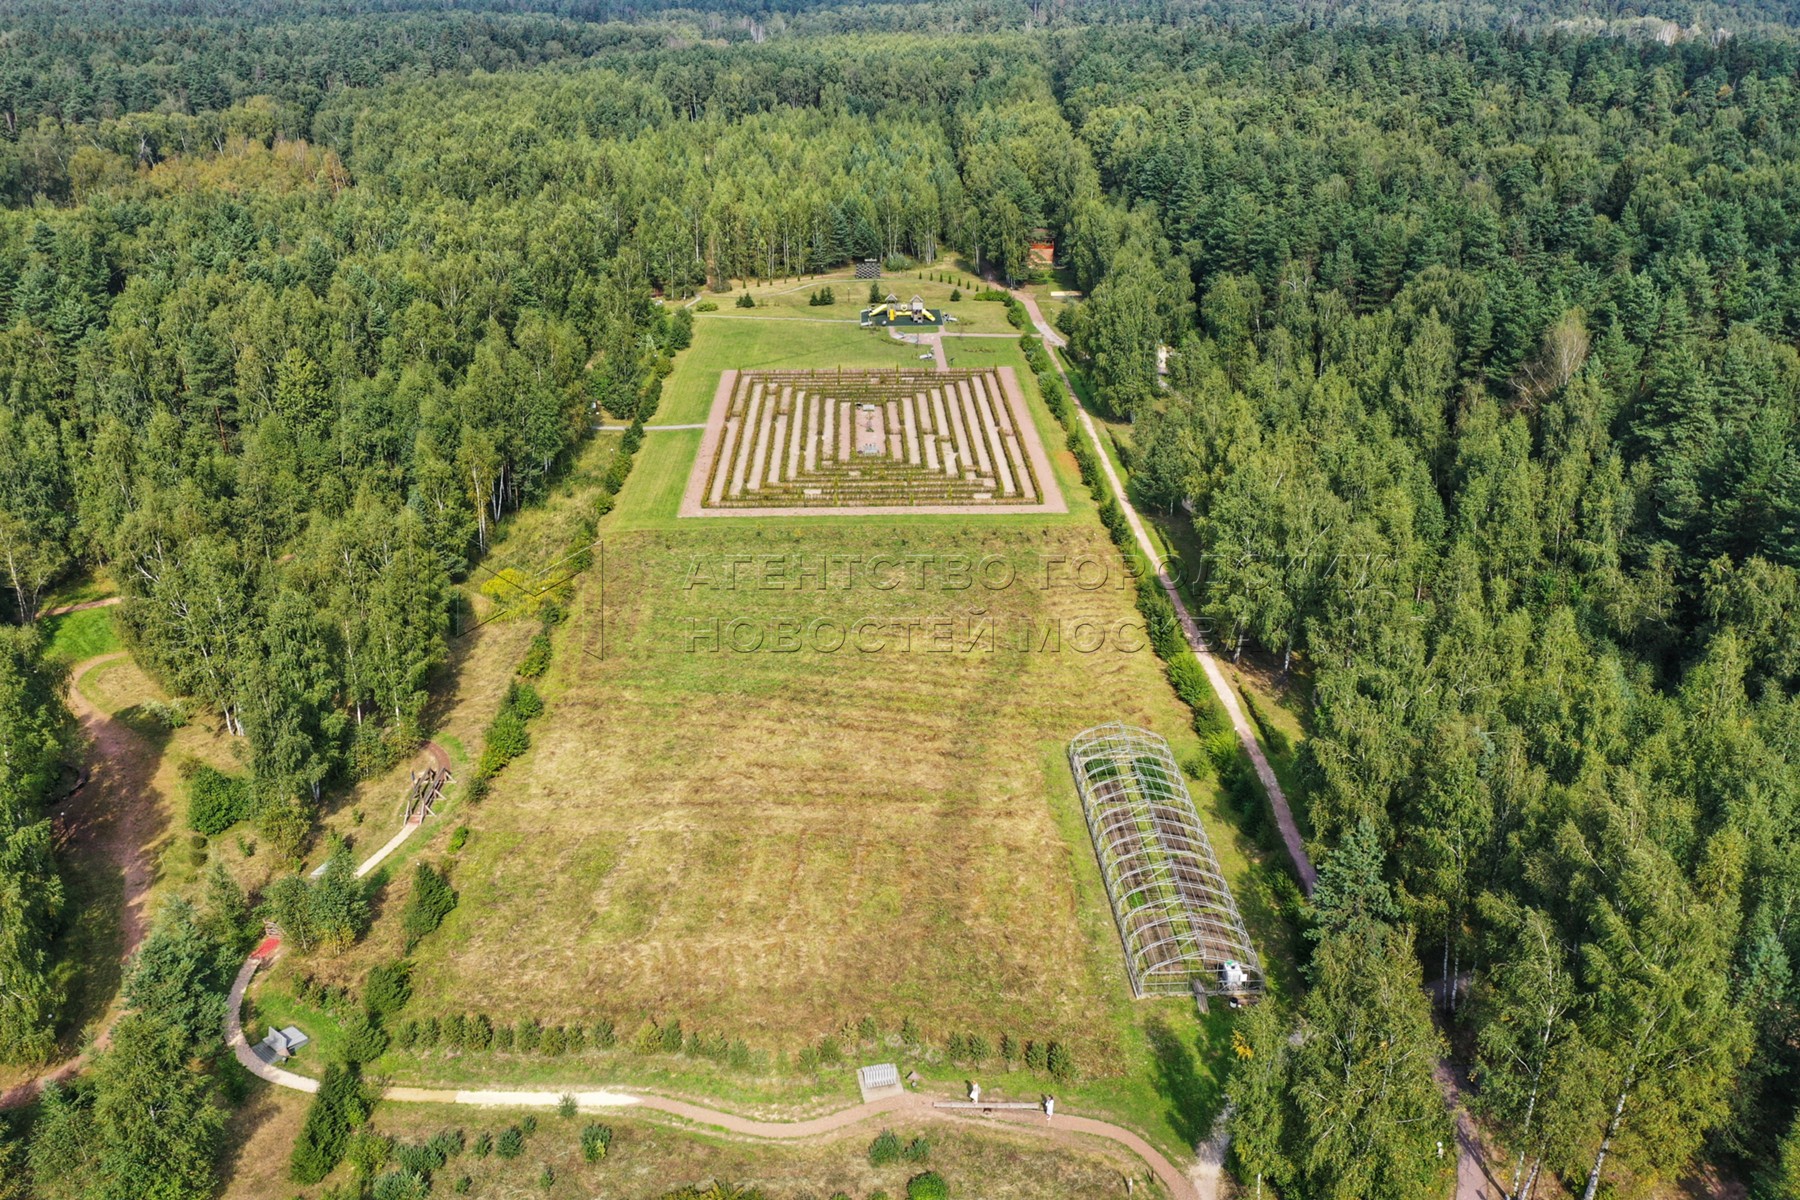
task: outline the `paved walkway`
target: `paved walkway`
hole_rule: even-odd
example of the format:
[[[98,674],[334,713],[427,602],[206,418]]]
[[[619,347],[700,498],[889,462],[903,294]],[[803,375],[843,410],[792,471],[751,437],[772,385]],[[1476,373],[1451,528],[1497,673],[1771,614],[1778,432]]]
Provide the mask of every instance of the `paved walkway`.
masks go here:
[[[1292,861],[1304,893],[1311,895],[1317,875],[1303,844],[1287,800],[1237,696],[1188,609],[1169,570],[1167,558],[1159,552],[1130,501],[1124,485],[1105,450],[1093,420],[1079,400],[1059,359],[1050,355],[1115,498],[1146,560],[1156,565],[1157,578],[1171,602],[1189,644],[1232,725],[1270,801],[1283,842]],[[1060,347],[1066,343],[1041,315],[1035,299],[1025,292],[1015,291],[1047,345]]]

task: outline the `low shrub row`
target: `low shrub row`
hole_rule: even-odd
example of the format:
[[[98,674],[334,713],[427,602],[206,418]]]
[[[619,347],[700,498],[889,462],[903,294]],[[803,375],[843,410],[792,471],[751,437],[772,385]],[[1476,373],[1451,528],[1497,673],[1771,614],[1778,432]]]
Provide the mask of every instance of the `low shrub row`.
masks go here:
[[[528,683],[515,681],[509,688],[499,710],[486,731],[483,750],[478,760],[471,786],[474,798],[484,793],[487,782],[511,761],[528,749],[530,742],[527,724],[543,712],[543,702],[536,690]]]
[[[904,1142],[890,1129],[884,1129],[870,1143],[867,1153],[870,1164],[876,1168],[902,1161],[922,1163],[928,1160],[930,1152],[930,1142],[924,1137],[915,1137],[909,1142]]]
[[[600,481],[600,493],[595,504],[595,518],[602,517],[611,511],[615,504],[617,495],[628,478],[644,436],[644,418],[654,412],[653,405],[647,412],[640,414],[626,430],[622,438],[618,453],[613,457]],[[589,527],[584,531],[590,543],[595,531]]]
[[[1292,745],[1286,733],[1275,726],[1257,696],[1250,690],[1239,688],[1240,695],[1270,750],[1278,756],[1286,757],[1292,753]]]
[[[514,1053],[556,1057],[624,1047],[640,1055],[681,1054],[747,1070],[757,1062],[748,1043],[716,1031],[684,1030],[679,1021],[644,1021],[634,1034],[622,1035],[613,1021],[601,1020],[591,1024],[549,1024],[526,1018],[515,1022],[494,1021],[482,1013],[408,1019],[393,1028],[392,1044],[401,1050]],[[1059,1041],[1019,1040],[1003,1032],[995,1042],[978,1033],[951,1033],[942,1046],[927,1045],[909,1018],[897,1033],[898,1043],[920,1056],[973,1067],[992,1062],[1066,1080],[1076,1072],[1072,1055]],[[792,1061],[798,1070],[809,1073],[840,1068],[849,1063],[854,1049],[881,1045],[884,1039],[867,1017],[860,1024],[801,1048]],[[376,1009],[372,999],[366,999],[365,1008]],[[373,997],[374,974],[368,996]]]

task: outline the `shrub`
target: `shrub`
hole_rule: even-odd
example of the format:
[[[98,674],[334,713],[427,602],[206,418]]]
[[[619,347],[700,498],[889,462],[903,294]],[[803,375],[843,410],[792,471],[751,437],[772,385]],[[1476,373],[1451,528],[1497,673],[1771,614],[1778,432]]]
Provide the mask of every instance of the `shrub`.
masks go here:
[[[423,937],[436,930],[456,904],[457,898],[445,874],[427,862],[420,861],[415,868],[414,887],[403,912],[402,924],[406,939],[406,949],[409,953]]]
[[[866,1016],[858,1023],[858,1036],[865,1042],[872,1042],[878,1038],[878,1028],[873,1016]]]
[[[920,1035],[914,1020],[909,1016],[903,1020],[900,1031],[901,1042],[908,1046],[917,1046],[920,1042]]]
[[[1003,1032],[1000,1036],[998,1047],[1000,1058],[1009,1065],[1018,1057],[1018,1048],[1010,1034]]]
[[[575,1025],[567,1028],[564,1032],[566,1052],[578,1055],[586,1049],[587,1034],[584,1026]]]
[[[465,1139],[462,1129],[458,1128],[440,1130],[426,1143],[438,1157],[439,1165],[460,1155],[464,1151]]]
[[[429,1017],[418,1026],[417,1044],[422,1048],[431,1048],[437,1045],[440,1035],[440,1026],[436,1017]]]
[[[616,1032],[613,1022],[604,1020],[596,1023],[593,1032],[593,1040],[596,1046],[604,1049],[613,1047],[616,1043]]]
[[[928,1160],[930,1152],[930,1143],[924,1136],[918,1136],[907,1143],[902,1153],[903,1157],[909,1162],[916,1163],[922,1163]]]
[[[738,1069],[748,1069],[751,1064],[751,1057],[749,1047],[745,1041],[740,1039],[733,1042],[728,1053],[728,1060],[731,1066]]]
[[[868,1158],[871,1165],[877,1167],[887,1166],[899,1160],[903,1152],[900,1140],[891,1130],[884,1130],[873,1139],[868,1148]]]
[[[472,1152],[476,1158],[481,1159],[487,1158],[494,1148],[494,1139],[489,1132],[483,1131],[476,1139],[472,1146]]]
[[[963,298],[962,291],[958,288],[953,287],[950,294],[949,299],[952,302],[960,302]]]
[[[524,721],[518,713],[508,708],[499,712],[487,729],[482,761],[496,770],[525,752],[529,748],[530,740]]]
[[[494,1152],[500,1159],[509,1160],[520,1157],[524,1148],[524,1134],[520,1126],[514,1125],[504,1130],[494,1144]]]
[[[756,302],[750,293],[746,292],[738,297],[735,302],[736,307],[744,309],[751,309],[756,307]]]
[[[566,1119],[574,1117],[577,1112],[577,1103],[573,1094],[565,1093],[558,1098],[558,1115]]]
[[[376,1180],[369,1193],[370,1200],[426,1200],[430,1192],[429,1178],[416,1172],[402,1170],[388,1173]]]
[[[555,1174],[551,1166],[547,1164],[542,1166],[538,1179],[538,1183],[539,1187],[546,1190],[553,1186],[555,1179]]]
[[[983,1036],[978,1034],[970,1034],[965,1039],[965,1046],[968,1058],[973,1062],[980,1063],[992,1057],[992,1050],[989,1044]]]
[[[843,1060],[842,1048],[835,1037],[827,1036],[818,1043],[818,1058],[820,1063],[827,1066],[839,1065]]]
[[[1024,1055],[1024,1063],[1029,1070],[1042,1073],[1047,1068],[1047,1056],[1043,1044],[1029,1039],[1025,1044]]]
[[[559,1056],[564,1053],[566,1044],[563,1029],[558,1026],[552,1026],[543,1030],[539,1038],[538,1051],[545,1056]]]
[[[660,1048],[665,1052],[672,1053],[679,1052],[683,1044],[683,1034],[681,1025],[678,1020],[672,1020],[660,1028]]]
[[[935,1171],[926,1171],[909,1179],[907,1185],[907,1200],[948,1200],[949,1190],[944,1180]]]
[[[457,828],[452,835],[448,847],[449,852],[454,853],[459,852],[467,843],[470,833],[469,827],[465,825]]]
[[[473,1181],[470,1175],[464,1174],[458,1178],[453,1188],[453,1192],[458,1195],[467,1195],[472,1191]]]
[[[521,1019],[515,1027],[514,1045],[522,1054],[537,1051],[542,1035],[542,1031],[536,1022],[528,1019]]]
[[[708,313],[718,311],[718,304],[710,300],[703,300],[696,303],[693,307],[695,312],[700,313]]]
[[[310,1186],[321,1182],[345,1156],[352,1133],[363,1125],[368,1113],[368,1106],[362,1091],[360,1079],[354,1069],[329,1064],[311,1104],[291,1155],[290,1176],[295,1182]]]
[[[251,816],[251,795],[248,779],[229,775],[203,764],[195,764],[188,773],[188,823],[195,832],[210,837]]]
[[[430,1172],[442,1167],[448,1156],[441,1146],[432,1141],[421,1144],[402,1144],[395,1148],[394,1158],[399,1169],[406,1172],[428,1176]]]
[[[468,1025],[466,1017],[459,1013],[445,1018],[441,1024],[442,1040],[449,1047],[459,1049],[464,1047],[467,1041]]]
[[[391,1148],[391,1140],[366,1130],[356,1134],[349,1142],[345,1158],[357,1175],[364,1178],[372,1177],[386,1164]]]
[[[588,1163],[597,1163],[607,1156],[613,1137],[613,1132],[608,1125],[592,1123],[585,1126],[581,1132],[580,1143],[583,1160]]]
[[[542,675],[549,665],[552,647],[548,634],[540,633],[533,637],[526,654],[518,669],[518,674],[528,678],[534,678]]]
[[[502,1023],[495,1026],[493,1030],[490,1045],[495,1051],[509,1051],[513,1049],[514,1041],[514,1030],[511,1024]]]
[[[946,1048],[946,1056],[952,1061],[960,1061],[967,1057],[967,1048],[965,1039],[961,1032],[951,1034],[947,1041]]]
[[[467,1018],[464,1045],[471,1050],[485,1050],[491,1047],[493,1039],[493,1026],[486,1014],[477,1014]]]
[[[1047,1067],[1051,1075],[1059,1081],[1066,1081],[1074,1075],[1073,1061],[1067,1050],[1058,1042],[1050,1042],[1047,1053]]]
[[[396,1045],[403,1050],[411,1050],[417,1043],[418,1039],[419,1023],[415,1020],[408,1020],[397,1029],[394,1040]]]
[[[363,997],[365,1011],[379,1020],[385,1020],[399,1013],[409,1001],[411,996],[410,964],[403,960],[378,965],[371,970],[364,986]]]
[[[364,1013],[356,1015],[344,1028],[344,1056],[348,1062],[356,1064],[371,1062],[380,1057],[386,1051],[389,1041],[388,1035],[371,1015]]]
[[[535,1133],[538,1125],[536,1114],[527,1114],[521,1122],[521,1127],[524,1134],[529,1136]]]

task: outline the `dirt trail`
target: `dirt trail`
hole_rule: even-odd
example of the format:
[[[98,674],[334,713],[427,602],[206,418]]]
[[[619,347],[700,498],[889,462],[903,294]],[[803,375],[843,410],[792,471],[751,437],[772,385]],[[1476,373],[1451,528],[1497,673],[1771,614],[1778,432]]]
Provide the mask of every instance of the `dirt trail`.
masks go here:
[[[91,702],[80,690],[80,680],[94,667],[127,657],[126,651],[116,651],[86,659],[72,667],[68,706],[83,733],[91,773],[85,785],[56,809],[58,855],[65,856],[75,847],[113,863],[123,876],[123,903],[120,915],[121,961],[128,959],[142,940],[148,926],[147,899],[155,872],[147,848],[162,834],[152,788],[157,754],[141,735]],[[89,1050],[55,1065],[0,1094],[0,1110],[15,1108],[33,1101],[48,1082],[62,1082],[80,1070],[92,1053],[106,1048],[117,1008],[108,1013]],[[63,611],[104,606],[116,599],[69,607]]]
[[[77,603],[60,605],[43,611],[38,614],[38,619],[52,617],[122,604],[124,598],[119,595]]]
[[[633,1108],[654,1111],[744,1138],[773,1141],[828,1139],[848,1135],[857,1127],[877,1117],[896,1115],[915,1120],[1001,1124],[1073,1145],[1083,1137],[1099,1138],[1123,1147],[1145,1162],[1174,1200],[1203,1200],[1200,1193],[1179,1169],[1138,1134],[1103,1121],[1059,1113],[1053,1120],[1034,1113],[968,1112],[935,1108],[936,1096],[913,1093],[862,1103],[825,1115],[801,1121],[762,1121],[634,1089],[576,1090],[441,1089],[397,1086],[384,1089],[380,1098],[390,1102],[448,1104],[468,1106],[555,1108],[569,1095],[582,1112]],[[238,1060],[254,1074],[279,1086],[315,1094],[318,1082],[271,1065],[256,1055],[247,1042],[238,1019],[243,993],[261,962],[252,958],[239,973],[228,1006],[228,1039]]]
[[[1052,359],[1116,500],[1148,562],[1156,564],[1158,580],[1170,600],[1192,650],[1204,670],[1268,797],[1282,838],[1304,891],[1310,896],[1317,874],[1307,854],[1285,794],[1265,755],[1242,705],[1187,607],[1169,571],[1166,558],[1156,548],[1105,451],[1097,429],[1086,409],[1082,407],[1061,363],[1053,354]],[[1066,343],[1043,318],[1034,298],[1021,291],[1014,291],[1047,344],[1060,347]]]

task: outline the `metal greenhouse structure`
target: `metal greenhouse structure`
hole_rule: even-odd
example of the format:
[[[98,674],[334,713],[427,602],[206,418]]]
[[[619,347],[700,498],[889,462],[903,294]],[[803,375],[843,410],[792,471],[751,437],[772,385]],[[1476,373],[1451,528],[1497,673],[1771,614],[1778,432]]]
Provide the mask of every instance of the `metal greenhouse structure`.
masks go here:
[[[1235,995],[1261,992],[1263,972],[1169,744],[1154,732],[1114,722],[1084,731],[1069,746],[1070,761],[1105,886],[1125,950],[1127,968],[1136,997],[1196,991]]]

